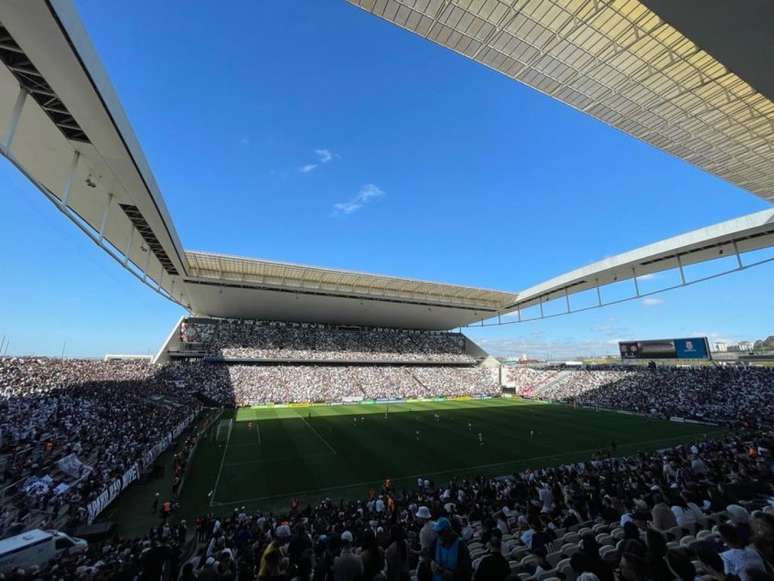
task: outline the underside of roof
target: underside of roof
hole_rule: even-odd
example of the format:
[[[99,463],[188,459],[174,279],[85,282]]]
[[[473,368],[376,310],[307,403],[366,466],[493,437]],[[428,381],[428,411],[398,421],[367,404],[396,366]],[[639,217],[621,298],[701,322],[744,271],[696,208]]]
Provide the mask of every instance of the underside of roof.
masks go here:
[[[212,316],[274,320],[288,320],[427,329],[447,329],[492,316],[516,300],[518,295],[512,293],[403,278],[198,252],[186,252],[190,272],[186,282],[193,312]]]
[[[611,284],[664,271],[683,268],[695,264],[727,257],[739,257],[743,254],[774,246],[774,209],[759,212],[696,230],[635,249],[594,263],[536,285],[518,293],[518,300],[504,312],[513,312],[552,301],[563,299],[567,296]]]
[[[181,245],[157,184],[112,86],[71,2],[67,0],[3,0],[0,7],[0,152],[32,181],[55,206],[98,245],[137,277],[156,291],[182,305],[186,305],[179,279],[187,269]]]
[[[770,201],[774,201],[774,103],[638,0],[348,0],[352,4],[525,84]],[[743,30],[734,33],[743,37]]]

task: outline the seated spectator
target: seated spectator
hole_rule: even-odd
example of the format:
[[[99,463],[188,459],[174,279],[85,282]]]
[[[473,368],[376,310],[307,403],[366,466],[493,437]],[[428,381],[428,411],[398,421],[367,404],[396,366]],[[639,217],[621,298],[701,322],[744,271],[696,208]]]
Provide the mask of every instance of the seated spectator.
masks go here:
[[[750,572],[757,571],[765,572],[763,561],[758,553],[753,549],[746,547],[741,538],[737,530],[732,524],[724,523],[719,526],[718,530],[724,543],[729,548],[720,555],[723,561],[724,571],[726,575],[733,575],[739,577],[741,581],[750,581]]]

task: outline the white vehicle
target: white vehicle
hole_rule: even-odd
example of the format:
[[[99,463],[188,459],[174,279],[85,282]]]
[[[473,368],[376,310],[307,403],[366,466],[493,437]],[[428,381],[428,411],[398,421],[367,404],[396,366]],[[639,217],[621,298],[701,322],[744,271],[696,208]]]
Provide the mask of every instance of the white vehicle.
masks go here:
[[[15,536],[0,540],[0,574],[19,568],[26,568],[34,566],[41,567],[57,556],[63,553],[76,553],[86,550],[88,543],[83,539],[72,537],[56,530],[46,531],[39,529],[34,529]]]

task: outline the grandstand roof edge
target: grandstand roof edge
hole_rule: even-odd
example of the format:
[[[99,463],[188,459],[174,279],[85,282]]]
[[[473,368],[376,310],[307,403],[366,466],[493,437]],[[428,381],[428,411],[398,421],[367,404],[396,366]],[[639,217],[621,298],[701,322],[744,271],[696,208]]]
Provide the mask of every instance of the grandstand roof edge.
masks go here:
[[[570,294],[637,277],[724,257],[733,256],[737,251],[741,253],[774,246],[774,208],[760,211],[670,237],[591,263],[530,287],[518,293],[519,299],[505,311],[510,312],[564,296],[565,291]]]
[[[204,256],[216,259],[223,259],[251,264],[262,264],[288,267],[334,274],[340,274],[379,279],[383,279],[441,287],[466,291],[472,291],[514,297],[518,294],[514,292],[440,281],[432,281],[416,278],[367,272],[355,270],[321,266],[260,258],[253,258],[230,254],[195,250],[186,250],[186,256]]]

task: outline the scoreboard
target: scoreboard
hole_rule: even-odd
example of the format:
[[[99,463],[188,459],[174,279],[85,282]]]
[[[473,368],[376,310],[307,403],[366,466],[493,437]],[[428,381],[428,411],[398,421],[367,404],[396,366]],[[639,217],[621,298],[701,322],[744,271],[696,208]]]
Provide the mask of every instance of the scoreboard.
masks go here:
[[[706,337],[689,338],[654,340],[619,342],[619,348],[622,359],[710,359],[709,343]]]

